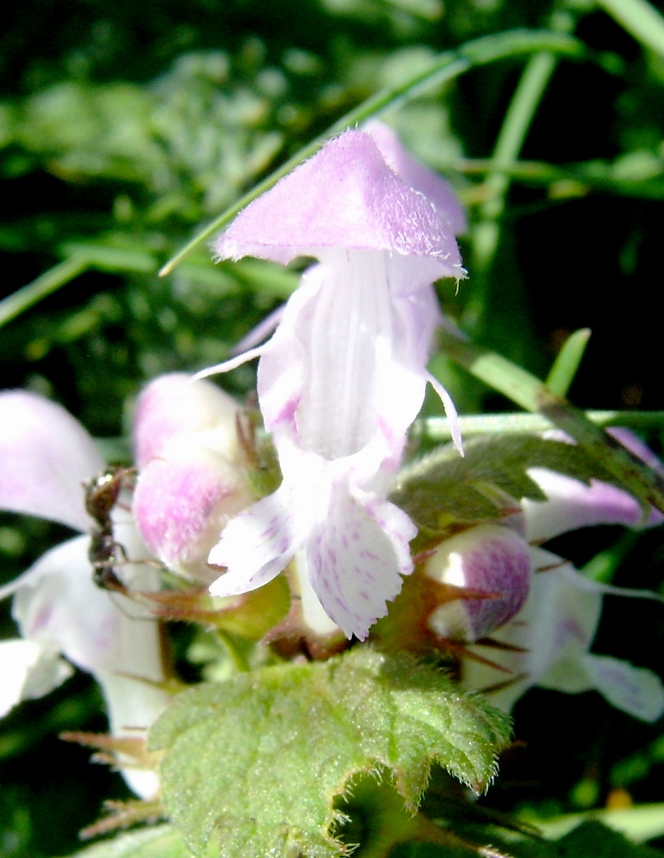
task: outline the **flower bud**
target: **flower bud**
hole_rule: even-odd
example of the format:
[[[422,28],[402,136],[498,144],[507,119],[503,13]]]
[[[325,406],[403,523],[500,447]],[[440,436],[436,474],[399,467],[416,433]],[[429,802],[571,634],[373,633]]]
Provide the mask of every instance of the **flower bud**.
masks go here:
[[[239,407],[231,397],[209,382],[193,380],[185,374],[170,374],[156,379],[142,392],[137,405],[134,432],[137,462],[140,470],[133,499],[133,510],[138,528],[145,542],[158,558],[171,569],[190,578],[208,583],[219,573],[211,574],[207,558],[227,521],[254,500],[242,463],[243,454],[236,424]]]
[[[429,615],[428,627],[440,637],[449,640],[472,642],[483,638],[504,624],[520,610],[527,596],[530,582],[531,564],[529,546],[519,535],[509,528],[493,525],[479,525],[456,535],[441,543],[426,563],[424,573],[433,580],[459,588],[459,596],[439,606]]]
[[[240,457],[240,447],[236,427],[236,418],[240,408],[235,400],[214,384],[200,380],[194,381],[191,376],[183,373],[173,373],[158,377],[143,390],[138,400],[134,417],[133,435],[136,465],[140,469],[151,460],[164,455],[170,441],[184,435],[190,437],[196,433],[199,442],[232,461]]]
[[[133,510],[141,536],[155,555],[171,569],[189,577],[207,582],[218,575],[218,569],[211,575],[206,574],[208,555],[229,519],[248,505],[254,499],[241,472],[222,456],[202,446],[171,443],[168,458],[155,458],[143,468],[138,479],[134,495]]]

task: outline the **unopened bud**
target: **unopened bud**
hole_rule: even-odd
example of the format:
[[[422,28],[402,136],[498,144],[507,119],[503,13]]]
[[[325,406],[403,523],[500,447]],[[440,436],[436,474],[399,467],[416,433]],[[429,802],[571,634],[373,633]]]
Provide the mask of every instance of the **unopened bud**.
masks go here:
[[[164,456],[171,441],[180,437],[196,435],[200,444],[210,448],[231,461],[237,460],[240,449],[236,426],[236,419],[239,409],[237,402],[217,386],[204,380],[193,380],[192,376],[182,373],[173,373],[158,377],[143,390],[138,400],[134,417],[133,436],[136,466],[140,469],[152,459]]]
[[[443,541],[425,564],[425,574],[439,583],[447,584],[459,589],[459,596],[438,606],[429,616],[428,626],[439,637],[449,640],[472,642],[483,638],[504,624],[521,609],[527,596],[530,582],[531,564],[529,547],[525,540],[511,529],[496,525],[480,525]]]
[[[133,500],[133,510],[138,528],[146,544],[162,562],[174,571],[207,584],[218,575],[218,569],[212,571],[206,561],[209,553],[229,519],[254,500],[242,462],[242,452],[236,424],[239,407],[231,397],[209,382],[195,381],[185,374],[171,374],[156,379],[142,393],[137,404],[134,435],[139,472]]]

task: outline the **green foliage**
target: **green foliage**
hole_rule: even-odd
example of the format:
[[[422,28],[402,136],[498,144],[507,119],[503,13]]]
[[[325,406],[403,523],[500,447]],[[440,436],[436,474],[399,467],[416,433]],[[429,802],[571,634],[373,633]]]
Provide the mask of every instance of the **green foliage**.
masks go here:
[[[447,445],[426,456],[402,471],[397,485],[391,496],[395,503],[404,508],[418,525],[419,533],[416,538],[418,545],[433,537],[441,537],[452,524],[459,523],[469,524],[491,519],[523,498],[538,501],[546,501],[546,495],[527,473],[528,468],[542,467],[568,475],[587,483],[593,478],[614,483],[612,476],[578,446],[525,434],[500,434],[470,439],[465,445],[465,455],[462,459],[452,445]]]
[[[481,853],[468,842],[464,845],[458,844],[450,847],[431,844],[412,844],[397,847],[392,854],[392,858],[465,858],[478,854],[492,858],[576,858],[650,858],[656,858],[662,853],[644,846],[632,843],[620,834],[596,822],[586,822],[579,826],[575,830],[555,841],[549,841],[534,837],[516,840],[512,838],[508,840],[493,832],[486,841],[487,845]]]
[[[437,762],[474,790],[483,790],[495,774],[495,755],[508,738],[507,720],[478,699],[461,694],[442,673],[422,666],[405,656],[387,657],[365,648],[358,648],[325,663],[289,664],[240,675],[226,683],[194,689],[180,696],[151,732],[151,746],[166,751],[162,767],[164,798],[172,820],[196,856],[204,856],[212,838],[223,858],[260,858],[267,854],[281,854],[296,846],[313,858],[326,858],[341,854],[341,846],[330,833],[330,826],[341,817],[334,804],[356,774],[369,773],[392,780],[406,807],[414,812],[428,780],[431,764]]]
[[[122,834],[111,840],[101,842],[75,853],[75,858],[191,858],[191,854],[183,844],[179,834],[168,825],[161,825],[129,833]]]

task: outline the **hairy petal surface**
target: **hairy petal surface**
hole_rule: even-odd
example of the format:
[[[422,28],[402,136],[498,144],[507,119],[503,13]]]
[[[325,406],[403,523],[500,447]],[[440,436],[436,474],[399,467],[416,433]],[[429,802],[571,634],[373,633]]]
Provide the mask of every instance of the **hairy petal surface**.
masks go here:
[[[331,247],[388,251],[410,256],[427,256],[437,261],[438,277],[463,277],[464,273],[452,228],[438,214],[433,204],[390,169],[374,140],[366,133],[349,131],[331,141],[313,157],[282,179],[269,191],[244,209],[213,245],[218,258],[238,258],[249,255],[285,263],[300,255],[318,256],[321,249]]]
[[[389,167],[401,178],[414,189],[422,194],[433,203],[440,216],[449,223],[455,235],[464,234],[467,230],[467,221],[465,213],[454,191],[447,181],[415,159],[401,143],[397,135],[390,127],[379,121],[373,120],[365,124],[362,130],[370,134],[376,143]]]

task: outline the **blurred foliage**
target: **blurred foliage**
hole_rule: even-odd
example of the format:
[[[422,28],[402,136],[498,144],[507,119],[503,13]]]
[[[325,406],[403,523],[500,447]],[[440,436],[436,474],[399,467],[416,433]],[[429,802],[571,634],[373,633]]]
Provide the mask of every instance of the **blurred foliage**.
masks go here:
[[[469,208],[471,230],[461,243],[470,278],[457,294],[445,283],[440,294],[449,313],[483,342],[544,377],[568,333],[583,327],[593,332],[570,395],[582,407],[664,409],[657,346],[661,325],[654,285],[660,283],[661,209],[664,192],[664,56],[644,47],[596,3],[586,0],[220,0],[120,2],[38,0],[6,9],[0,39],[0,243],[4,274],[0,298],[51,272],[47,297],[3,326],[0,345],[4,387],[25,387],[61,400],[96,436],[122,435],[133,398],[143,381],[165,370],[200,368],[224,358],[236,342],[290,293],[294,276],[265,263],[212,264],[203,246],[164,280],[156,271],[202,225],[344,113],[381,88],[412,75],[438,53],[483,35],[517,27],[553,27],[580,37],[592,51],[583,62],[553,61],[517,145],[505,168],[502,190],[495,182],[493,157],[525,60],[496,62],[417,96],[387,118],[419,158],[449,176]],[[516,709],[516,742],[503,758],[501,777],[485,802],[502,812],[525,808],[538,817],[604,806],[619,794],[626,803],[660,800],[663,757],[661,727],[640,725],[589,693],[576,698],[535,690]],[[63,746],[52,737],[59,729],[101,729],[100,699],[89,682],[79,675],[47,699],[23,706],[0,724],[0,855],[39,858],[76,849],[76,831],[95,820],[103,796],[126,794],[121,779],[87,763],[87,752]],[[581,566],[601,557],[603,579],[632,587],[661,588],[664,543],[660,532],[626,538],[612,528],[566,537],[563,552]],[[658,606],[608,599],[597,648],[611,635],[611,652],[662,672],[664,626]],[[0,522],[2,580],[10,580],[62,534],[62,528],[5,515]],[[463,411],[502,408],[506,402],[437,357],[436,366]],[[246,365],[224,379],[232,393],[249,395],[255,371]],[[413,847],[402,855],[442,854]],[[10,634],[7,605],[2,626]],[[553,733],[545,724],[566,725]]]

